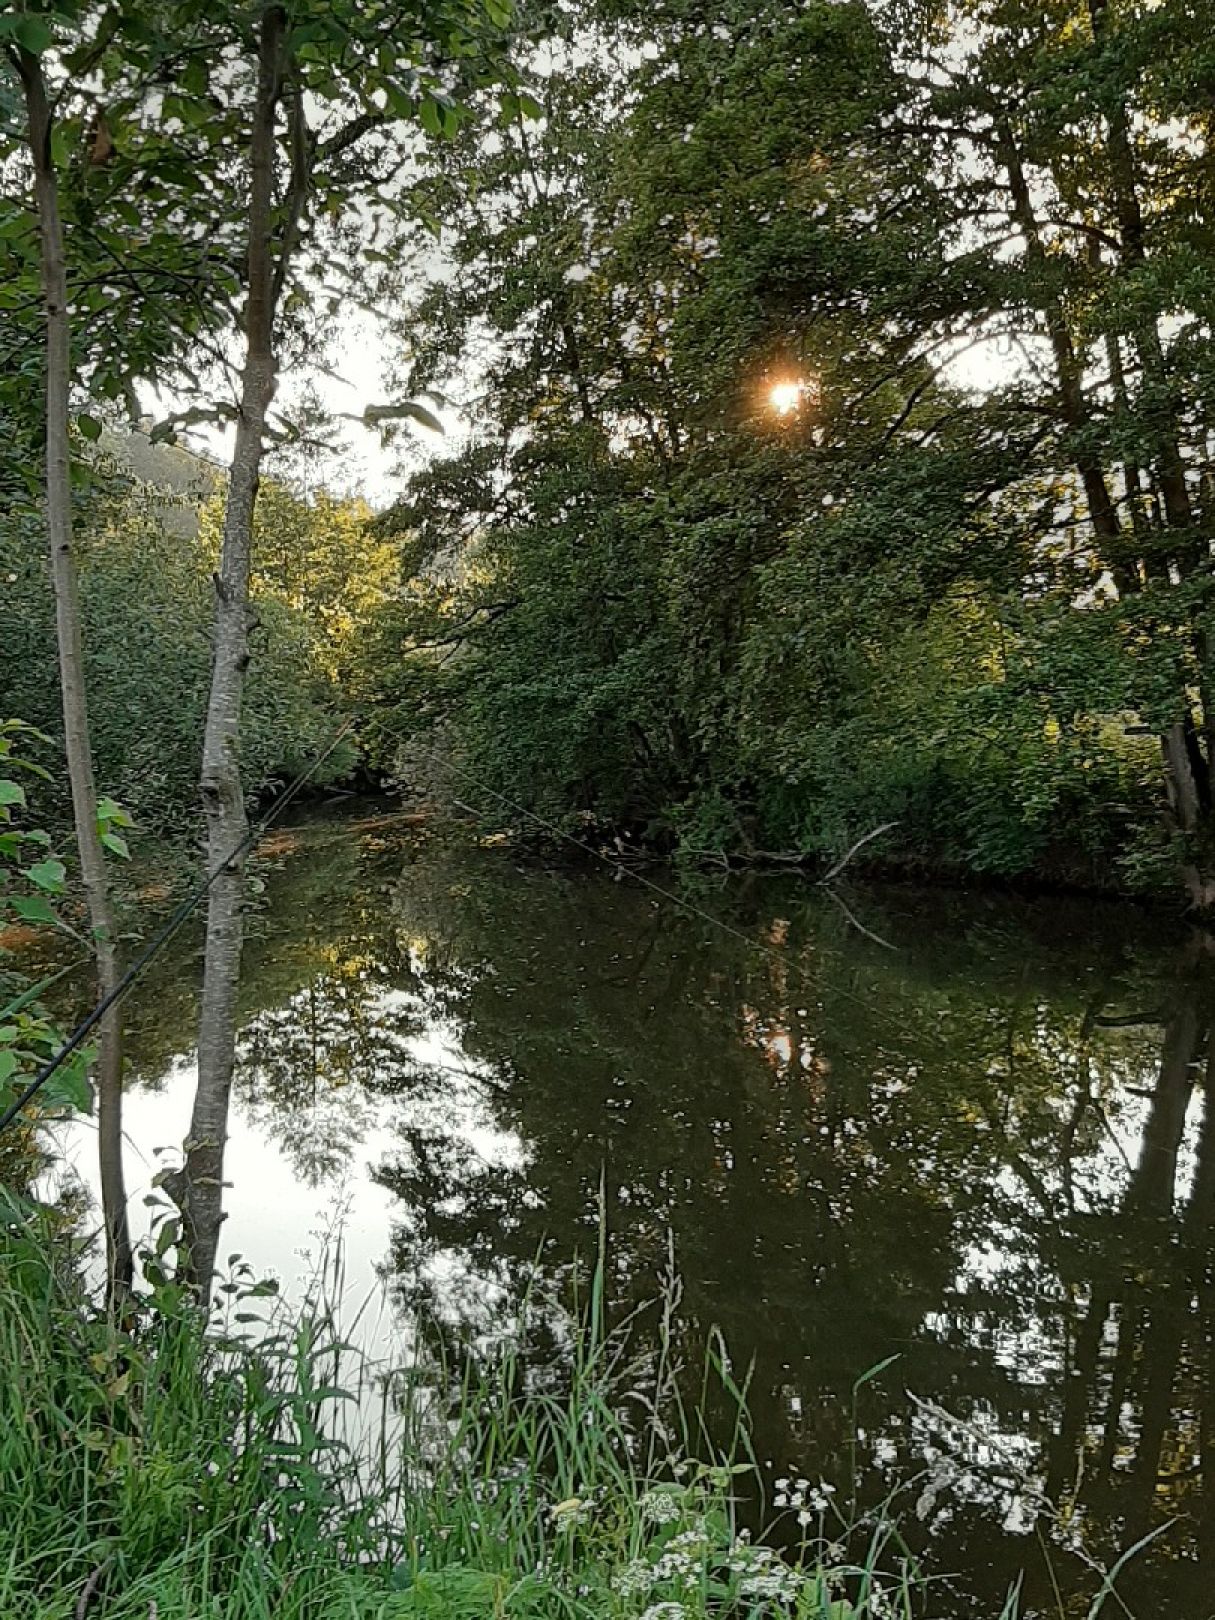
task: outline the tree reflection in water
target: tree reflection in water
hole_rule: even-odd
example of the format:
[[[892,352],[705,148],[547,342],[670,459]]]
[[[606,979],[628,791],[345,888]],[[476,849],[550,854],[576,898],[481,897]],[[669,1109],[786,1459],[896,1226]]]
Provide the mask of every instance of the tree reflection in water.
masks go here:
[[[1119,1582],[1128,1599],[1205,1614],[1215,1542],[1215,1126],[1203,1106],[1215,1036],[1215,963],[1204,946],[1108,907],[869,890],[852,901],[889,951],[798,881],[749,879],[697,894],[698,903],[767,947],[758,950],[632,885],[435,843],[400,846],[364,832],[277,874],[258,949],[250,949],[239,1085],[242,1117],[280,1141],[303,1177],[319,1183],[353,1164],[372,1127],[391,1127],[393,1147],[375,1173],[401,1200],[390,1253],[402,1303],[433,1308],[453,1338],[509,1312],[539,1274],[559,1293],[594,1252],[602,1183],[610,1293],[617,1321],[655,1295],[672,1240],[682,1285],[678,1335],[692,1387],[711,1327],[720,1327],[737,1365],[754,1367],[749,1396],[758,1456],[776,1469],[847,1481],[853,1452],[852,1383],[871,1365],[900,1356],[859,1398],[859,1489],[870,1500],[903,1478],[959,1581],[958,1613],[993,1612],[1016,1571],[1028,1565],[1027,1612],[1053,1601],[1033,1523],[1046,1530],[1060,1586],[1092,1592],[1092,1575],[1068,1543],[1105,1562],[1152,1528],[1177,1518]],[[145,1069],[175,1042],[154,1014],[144,1028]]]

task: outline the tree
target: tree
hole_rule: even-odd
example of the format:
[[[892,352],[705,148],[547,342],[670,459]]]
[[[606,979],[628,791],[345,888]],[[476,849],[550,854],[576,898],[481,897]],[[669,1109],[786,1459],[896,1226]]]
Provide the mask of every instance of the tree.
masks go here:
[[[375,0],[343,7],[262,5],[250,17],[244,7],[117,4],[70,4],[4,14],[8,55],[25,89],[43,243],[43,277],[50,311],[48,461],[56,557],[70,557],[68,394],[74,382],[105,397],[132,398],[139,377],[185,378],[200,392],[195,355],[226,368],[225,334],[240,332],[239,397],[226,411],[236,426],[216,595],[215,650],[201,770],[212,887],[200,1046],[200,1084],[181,1186],[192,1272],[205,1294],[218,1229],[223,1126],[232,1062],[231,1008],[240,951],[241,862],[232,858],[247,828],[239,760],[241,706],[248,655],[251,525],[283,334],[300,331],[305,313],[339,308],[346,286],[319,268],[334,261],[308,238],[327,222],[336,238],[361,198],[364,223],[380,226],[395,213],[396,132],[417,120],[433,135],[458,128],[462,115],[454,96],[467,76],[484,76],[487,46],[509,19],[499,0],[429,0],[403,5]],[[74,609],[64,573],[65,695],[74,715],[68,726],[79,798],[78,833],[105,956],[113,933],[88,844],[87,730],[79,690],[79,651],[69,635]],[[154,320],[105,320],[73,364],[67,260],[101,259],[85,308],[118,287],[123,294],[159,292]],[[68,246],[59,218],[59,192],[72,179]],[[215,414],[201,403],[184,412],[191,420]],[[82,416],[82,428],[95,438],[96,419]],[[107,1097],[121,1073],[112,1061]]]
[[[289,308],[298,314],[310,304],[302,244],[309,221],[326,215],[343,222],[359,204],[374,212],[391,183],[383,142],[416,116],[432,133],[458,128],[463,114],[444,85],[457,89],[466,64],[481,53],[483,36],[508,20],[497,0],[419,0],[403,7],[387,1],[284,7],[273,0],[259,9],[256,25],[256,62],[242,134],[247,155],[248,197],[240,390],[216,592],[215,649],[203,747],[201,779],[211,877],[199,1039],[199,1077],[183,1169],[177,1185],[185,1224],[188,1273],[204,1298],[209,1289],[222,1210],[223,1149],[234,1059],[236,998],[242,939],[243,861],[241,853],[248,827],[240,762],[241,712],[249,650],[253,523],[270,407],[278,381],[280,322]],[[334,124],[327,133],[315,127],[316,108]],[[247,40],[238,32],[232,45],[244,49]],[[380,157],[365,148],[374,136]]]
[[[46,319],[45,386],[45,512],[56,612],[56,629],[65,741],[78,855],[89,912],[99,996],[113,996],[122,975],[102,839],[111,836],[99,817],[90,738],[73,539],[70,430],[71,350],[68,285],[57,175],[53,152],[53,113],[40,57],[52,40],[47,24],[35,14],[0,19],[11,24],[7,52],[24,94],[40,246],[40,279]],[[107,1240],[108,1296],[117,1300],[131,1285],[133,1267],[122,1162],[121,1105],[123,1067],[121,1017],[115,1004],[99,1025],[98,1092],[100,1169]]]
[[[1187,5],[1142,8],[1085,0],[1042,8],[968,6],[929,10],[905,77],[910,103],[902,127],[934,146],[954,217],[952,259],[959,316],[978,335],[1009,331],[1023,344],[1024,366],[999,388],[1008,409],[1042,423],[1037,460],[1065,480],[1039,528],[1039,566],[1069,573],[1076,611],[1100,611],[1124,650],[1122,689],[1110,704],[1136,708],[1159,732],[1170,810],[1183,855],[1185,890],[1196,909],[1211,907],[1211,745],[1209,689],[1210,463],[1209,427],[1210,199],[1206,175],[1209,123],[1202,105],[1203,52],[1193,44],[1194,16]]]
[[[422,474],[400,517],[442,558],[462,544],[469,567],[420,577],[403,593],[397,646],[418,648],[401,677],[403,708],[444,719],[508,796],[546,815],[574,813],[698,849],[826,854],[882,821],[900,823],[880,849],[903,863],[1151,887],[1178,863],[1192,904],[1205,905],[1207,584],[1208,219],[1202,65],[1185,8],[887,8],[641,7],[604,1],[550,43],[544,126],[505,126],[496,144],[435,164],[420,184],[425,205],[456,232],[458,271],[419,301],[409,378],[439,387],[475,354],[490,385],[476,413],[479,441],[457,463]],[[1135,734],[1146,727],[1160,738],[1165,774]],[[1160,834],[1162,785],[1172,800],[1172,835]]]

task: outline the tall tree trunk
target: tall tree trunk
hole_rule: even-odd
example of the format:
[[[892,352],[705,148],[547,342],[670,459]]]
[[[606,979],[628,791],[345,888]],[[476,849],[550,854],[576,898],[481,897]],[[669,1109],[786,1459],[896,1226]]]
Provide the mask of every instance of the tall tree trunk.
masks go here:
[[[53,587],[66,754],[79,859],[91,926],[99,992],[103,998],[113,991],[122,975],[97,814],[97,801],[89,727],[73,537],[69,442],[70,336],[66,266],[57,182],[51,145],[53,119],[40,59],[23,48],[17,50],[26,108],[40,236],[41,279],[46,311],[46,516]],[[97,1070],[99,1166],[107,1247],[107,1296],[113,1304],[130,1290],[133,1272],[122,1158],[122,1031],[120,1010],[115,1006],[101,1021]]]
[[[1188,834],[1191,854],[1182,874],[1192,904],[1197,910],[1215,910],[1215,854],[1213,850],[1212,805],[1215,800],[1215,730],[1207,637],[1199,623],[1192,623],[1191,641],[1199,673],[1199,694],[1202,710],[1201,729],[1194,721],[1187,703],[1181,726],[1164,739],[1166,768],[1171,779],[1170,799],[1192,809],[1189,819],[1179,818],[1182,830]],[[1131,335],[1145,384],[1152,392],[1154,470],[1168,532],[1165,551],[1184,577],[1209,560],[1209,545],[1198,526],[1186,476],[1178,401],[1169,380],[1166,357],[1156,317],[1146,316],[1133,327]],[[1122,262],[1136,269],[1147,264],[1147,229],[1140,201],[1140,185],[1130,114],[1119,96],[1106,114],[1106,148]],[[1093,39],[1099,49],[1111,41],[1107,0],[1087,0]],[[1188,769],[1192,783],[1178,795],[1177,786]]]
[[[1149,316],[1133,328],[1133,339],[1146,382],[1153,387],[1163,419],[1155,437],[1158,478],[1168,523],[1172,529],[1192,530],[1193,516],[1173,407],[1165,404],[1169,397],[1166,360],[1157,322]],[[1142,265],[1147,261],[1147,231],[1139,199],[1137,168],[1131,134],[1131,122],[1124,103],[1118,99],[1107,116],[1107,148],[1115,212],[1117,218],[1122,256],[1127,264]],[[1089,18],[1095,42],[1100,46],[1107,42],[1107,0],[1089,0]]]
[[[1131,585],[1131,560],[1127,553],[1123,528],[1102,465],[1092,450],[1083,444],[1083,430],[1089,426],[1090,415],[1083,391],[1082,366],[1074,344],[1067,315],[1060,298],[1050,294],[1041,303],[1051,345],[1059,391],[1060,415],[1065,426],[1078,442],[1073,453],[1089,509],[1090,520],[1105,549],[1106,560],[1121,590]],[[1001,118],[997,122],[1000,156],[1008,178],[1013,218],[1025,242],[1027,260],[1038,275],[1044,277],[1049,271],[1048,259],[1022,157],[1009,123]]]
[[[1156,556],[1157,537],[1145,535],[1132,501],[1132,525],[1129,533],[1118,514],[1104,466],[1083,439],[1092,419],[1083,389],[1083,370],[1062,300],[1049,294],[1042,304],[1058,378],[1060,418],[1077,442],[1072,455],[1085,492],[1091,523],[1121,595],[1140,589],[1141,580],[1167,568],[1167,554]],[[1215,879],[1202,852],[1209,841],[1212,797],[1215,792],[1215,760],[1204,757],[1184,671],[1178,658],[1178,718],[1160,736],[1165,793],[1174,827],[1185,837],[1188,854],[1180,875],[1191,905],[1202,912],[1215,908]],[[1050,266],[1022,157],[1010,124],[997,107],[992,109],[1001,158],[1008,178],[1012,215],[1024,239],[1028,263],[1044,277]],[[1123,116],[1111,120],[1111,167],[1124,254],[1133,259],[1143,259],[1143,227],[1133,183],[1133,158]],[[1176,442],[1158,444],[1158,475],[1168,526],[1180,539],[1179,565],[1186,571],[1194,563],[1192,515]],[[1163,357],[1155,325],[1136,331],[1136,345],[1146,377],[1163,380]],[[1108,349],[1115,383],[1124,382],[1116,346]],[[1099,29],[1103,0],[1091,0],[1094,31]],[[1190,638],[1201,663],[1206,650],[1197,632]]]
[[[226,503],[220,571],[217,577],[214,658],[203,748],[201,788],[206,818],[209,871],[219,873],[209,895],[198,1051],[198,1079],[184,1163],[174,1188],[183,1212],[186,1276],[204,1303],[209,1297],[223,1212],[223,1167],[234,1060],[236,1004],[243,939],[244,860],[230,858],[248,830],[240,762],[240,730],[250,627],[249,589],[253,517],[260,476],[267,413],[275,391],[273,197],[276,121],[281,92],[286,17],[282,7],[272,4],[263,14],[259,35],[257,90],[250,150],[250,189],[245,347],[240,407]]]

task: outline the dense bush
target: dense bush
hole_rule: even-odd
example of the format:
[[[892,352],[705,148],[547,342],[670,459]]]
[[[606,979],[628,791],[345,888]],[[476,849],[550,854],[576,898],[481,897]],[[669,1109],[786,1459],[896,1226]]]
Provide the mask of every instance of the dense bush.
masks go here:
[[[401,319],[411,389],[441,387],[484,363],[469,447],[418,475],[396,518],[434,567],[407,586],[378,646],[372,688],[400,730],[432,733],[490,788],[539,817],[701,851],[831,856],[880,823],[897,821],[873,855],[924,869],[1146,888],[1185,879],[1197,903],[1215,857],[1210,654],[1209,376],[1204,354],[1209,278],[1192,254],[1212,231],[1194,164],[1205,143],[1191,77],[1157,78],[1141,13],[1013,7],[951,39],[960,68],[938,72],[936,41],[894,8],[840,5],[695,8],[589,0],[576,21],[536,20],[554,35],[542,122],[432,152],[416,185],[417,204],[446,227],[452,265],[420,262]],[[1141,274],[1131,205],[1151,239],[1152,277]],[[1155,23],[1184,57],[1190,35],[1172,12]],[[1166,119],[1194,132],[1189,145],[1163,138]],[[941,362],[976,350],[970,371]],[[1113,128],[1131,143],[1119,168]]]
[[[98,780],[127,807],[140,826],[176,836],[189,835],[198,804],[197,780],[208,686],[220,504],[214,499],[197,519],[191,506],[173,510],[147,494],[99,491],[83,505],[79,551],[89,699]],[[245,781],[254,795],[305,766],[331,739],[343,710],[337,663],[376,595],[375,547],[359,547],[366,511],[357,505],[323,496],[310,503],[270,483],[258,508],[265,543],[256,599],[257,618],[242,738]],[[40,525],[33,516],[0,524],[0,578],[5,579],[4,634],[0,641],[0,685],[8,707],[52,735],[61,730],[52,605]],[[330,782],[352,767],[354,750],[346,745],[327,762],[317,780]],[[312,594],[299,591],[298,577],[312,580]],[[347,582],[362,568],[357,592]]]

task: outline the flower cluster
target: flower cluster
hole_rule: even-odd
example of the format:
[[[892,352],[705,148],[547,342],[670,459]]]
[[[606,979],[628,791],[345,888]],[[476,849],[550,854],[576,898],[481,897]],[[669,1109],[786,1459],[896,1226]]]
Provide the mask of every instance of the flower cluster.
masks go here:
[[[673,1523],[681,1517],[681,1508],[678,1496],[670,1490],[656,1488],[650,1490],[642,1497],[640,1505],[642,1514],[645,1519],[654,1524]]]
[[[804,1578],[780,1558],[772,1549],[736,1543],[731,1550],[728,1569],[738,1577],[737,1589],[741,1597],[756,1600],[768,1600],[785,1603],[794,1601]]]
[[[655,1584],[676,1582],[688,1589],[693,1589],[700,1584],[702,1561],[699,1550],[695,1556],[686,1551],[667,1549],[654,1564],[652,1572]]]
[[[616,1575],[613,1583],[617,1592],[624,1597],[640,1596],[647,1594],[654,1583],[654,1575],[650,1565],[645,1560],[635,1559]]]
[[[887,1592],[884,1586],[875,1579],[869,1587],[867,1603],[867,1613],[874,1620],[884,1620],[884,1617],[894,1617],[897,1612],[895,1601]]]
[[[701,1552],[708,1547],[708,1539],[704,1520],[699,1520],[696,1524],[673,1537],[668,1544],[668,1551]]]
[[[822,1515],[830,1505],[830,1498],[835,1492],[834,1486],[821,1481],[818,1486],[812,1486],[810,1481],[804,1478],[794,1479],[782,1478],[776,1480],[775,1506],[796,1510],[798,1524],[803,1527],[812,1523],[816,1516]]]

